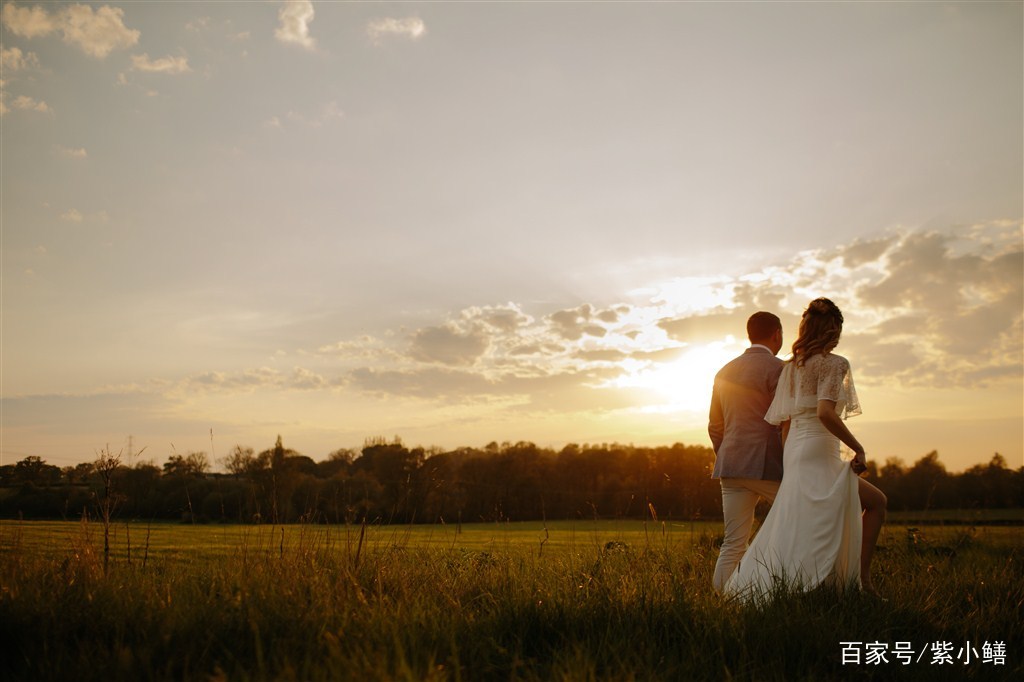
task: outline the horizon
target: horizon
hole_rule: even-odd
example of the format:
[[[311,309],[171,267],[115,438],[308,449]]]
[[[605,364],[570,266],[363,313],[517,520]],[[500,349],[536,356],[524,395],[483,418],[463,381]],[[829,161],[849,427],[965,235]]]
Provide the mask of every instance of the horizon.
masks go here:
[[[261,451],[281,436],[286,446],[318,461],[376,436],[441,450],[523,440],[556,450],[568,444],[704,445],[713,373],[747,346],[744,321],[759,308],[780,315],[787,357],[803,308],[818,295],[834,299],[847,318],[837,353],[849,358],[864,412],[848,424],[880,468],[892,456],[910,465],[934,450],[951,473],[1001,456],[1012,469],[1024,466],[1024,38],[1020,3],[638,4],[600,3],[321,3],[297,0],[278,3],[3,3],[0,153],[0,465],[35,455],[59,467],[93,460],[101,448],[146,450],[148,460],[201,451],[215,464],[237,445]]]

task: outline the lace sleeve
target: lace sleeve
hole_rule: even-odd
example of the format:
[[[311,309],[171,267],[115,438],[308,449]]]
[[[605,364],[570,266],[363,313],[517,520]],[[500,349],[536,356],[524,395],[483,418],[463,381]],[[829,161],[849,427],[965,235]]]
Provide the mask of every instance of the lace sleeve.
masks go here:
[[[852,377],[852,371],[849,363],[844,357],[834,355],[820,369],[817,388],[817,399],[835,401],[837,413],[844,419],[861,414],[861,408]]]

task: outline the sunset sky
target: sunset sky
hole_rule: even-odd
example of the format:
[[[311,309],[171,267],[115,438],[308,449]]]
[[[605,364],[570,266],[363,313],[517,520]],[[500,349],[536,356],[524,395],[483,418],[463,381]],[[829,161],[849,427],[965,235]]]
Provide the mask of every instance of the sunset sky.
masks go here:
[[[775,310],[785,322],[785,356],[808,300],[828,295],[847,315],[839,353],[849,358],[865,412],[849,425],[879,465],[892,456],[911,463],[934,449],[953,472],[1002,454],[1013,468],[1024,465],[1024,8],[1023,3],[581,3],[575,2],[355,3],[3,3],[2,19],[2,463],[34,455],[61,466],[92,460],[104,445],[162,463],[172,454],[203,450],[218,460],[238,444],[263,451],[281,434],[285,445],[318,460],[377,435],[443,449],[522,439],[557,448],[569,443],[706,444],[707,407],[713,373],[746,346],[744,320],[757,309]]]

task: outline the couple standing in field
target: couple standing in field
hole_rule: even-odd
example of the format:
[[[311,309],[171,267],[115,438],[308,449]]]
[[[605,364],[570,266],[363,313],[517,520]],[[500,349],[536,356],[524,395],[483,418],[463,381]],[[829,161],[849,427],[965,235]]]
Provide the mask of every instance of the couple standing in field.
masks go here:
[[[848,360],[832,352],[839,342],[844,319],[838,307],[829,299],[812,300],[802,317],[790,360],[784,362],[776,357],[784,342],[780,318],[769,312],[756,312],[746,323],[750,349],[721,368],[715,379],[707,428],[717,457],[712,477],[721,481],[725,533],[713,579],[715,590],[744,599],[764,599],[778,586],[807,590],[827,582],[844,587],[856,584],[866,592],[877,595],[870,573],[870,563],[886,511],[886,498],[880,490],[858,476],[867,469],[864,449],[844,423],[844,419],[861,413]],[[762,497],[773,504],[752,543],[747,547],[757,502]],[[840,456],[840,441],[854,452],[853,460],[847,461]]]

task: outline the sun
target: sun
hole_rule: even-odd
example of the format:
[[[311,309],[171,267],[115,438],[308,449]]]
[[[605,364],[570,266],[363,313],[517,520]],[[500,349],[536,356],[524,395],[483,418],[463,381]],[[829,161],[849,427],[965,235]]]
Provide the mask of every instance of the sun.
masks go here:
[[[679,357],[669,362],[661,363],[650,363],[640,367],[628,368],[624,375],[615,380],[615,385],[623,388],[646,389],[662,401],[644,407],[657,411],[676,411],[706,413],[708,409],[715,375],[724,364],[736,356],[739,352],[735,338],[731,336],[722,341],[686,347]]]

